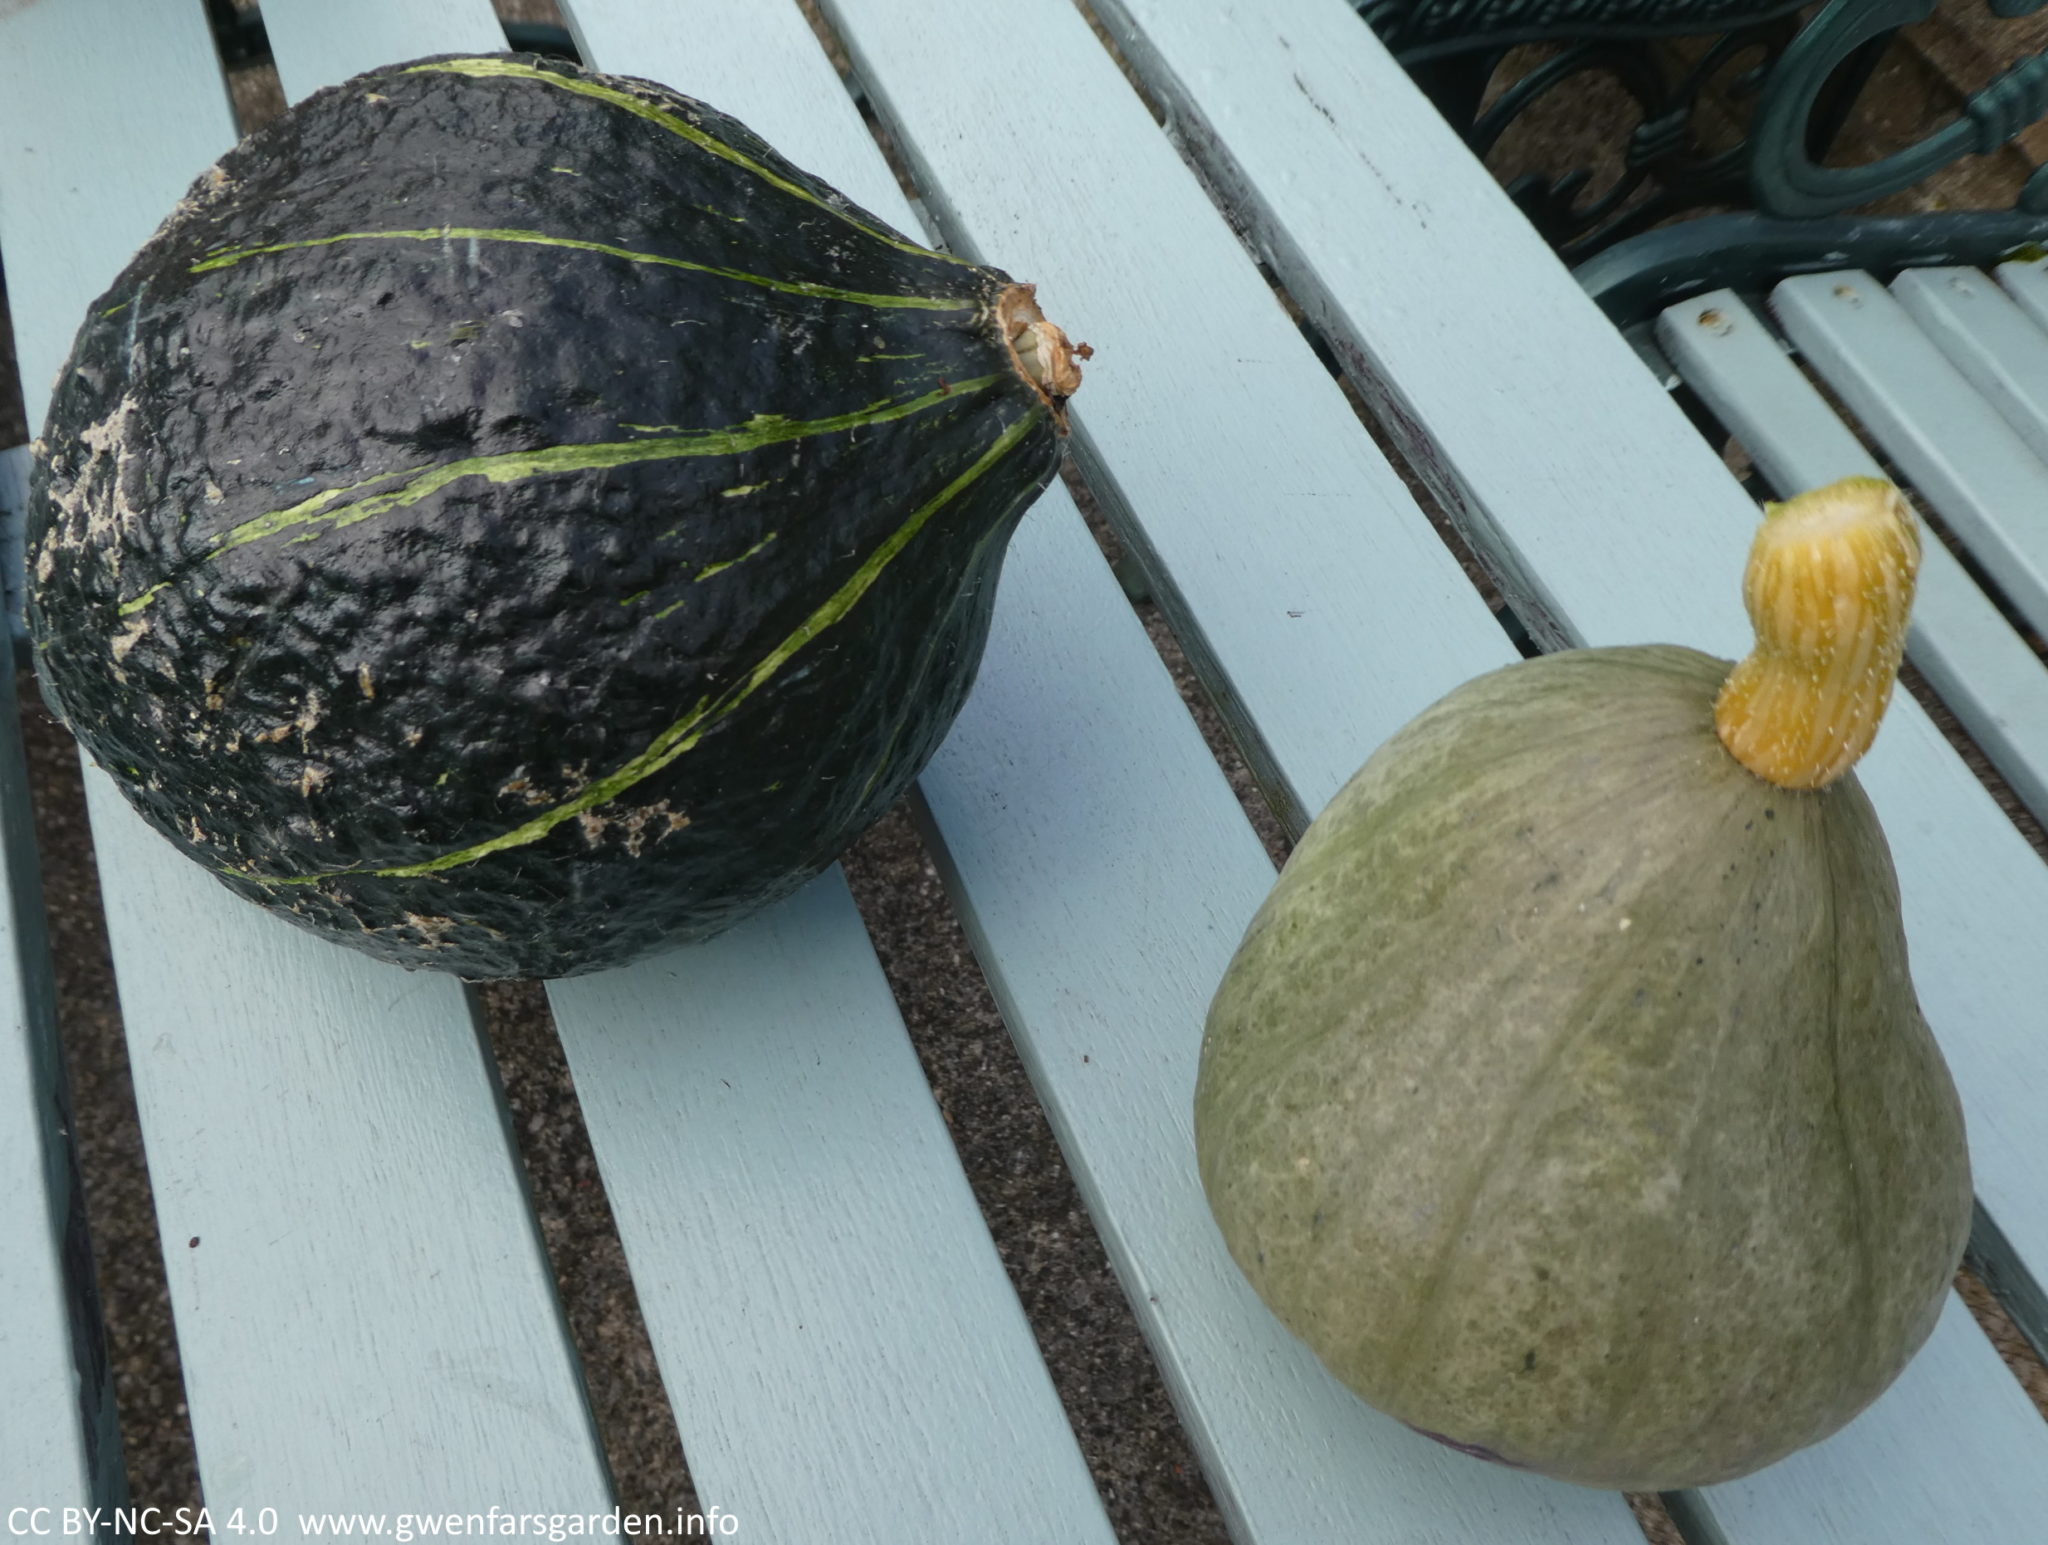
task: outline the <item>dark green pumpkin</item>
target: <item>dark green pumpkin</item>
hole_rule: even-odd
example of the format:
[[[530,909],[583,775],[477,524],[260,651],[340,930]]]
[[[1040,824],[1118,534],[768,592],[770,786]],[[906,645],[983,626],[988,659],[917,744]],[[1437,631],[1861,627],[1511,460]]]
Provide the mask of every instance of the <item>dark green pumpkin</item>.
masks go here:
[[[1713,721],[1727,662],[1662,646],[1575,651],[1515,665],[1461,686],[1390,739],[1316,820],[1250,928],[1214,1000],[1203,1049],[1194,1121],[1202,1180],[1232,1256],[1277,1315],[1372,1405],[1469,1451],[1587,1485],[1648,1491],[1725,1481],[1833,1432],[1883,1390],[1931,1331],[1961,1252],[1972,1206],[1959,1104],[1910,982],[1891,861],[1873,810],[1852,774],[1819,791],[1767,784],[1722,749]]]
[[[375,72],[313,96],[212,169],[92,308],[58,384],[33,475],[31,623],[45,695],[147,819],[241,894],[378,957],[480,977],[569,975],[720,930],[820,871],[909,784],[969,691],[1008,535],[1058,466],[1061,396],[1077,377],[1043,357],[1063,342],[1008,276],[923,249],[792,165],[731,118],[663,88],[530,57],[430,59]]]

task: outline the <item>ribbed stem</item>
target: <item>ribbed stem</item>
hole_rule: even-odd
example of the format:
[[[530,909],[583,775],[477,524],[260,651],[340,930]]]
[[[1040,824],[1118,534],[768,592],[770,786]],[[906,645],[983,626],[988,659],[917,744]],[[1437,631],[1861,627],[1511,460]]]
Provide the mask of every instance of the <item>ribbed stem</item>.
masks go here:
[[[1716,731],[1727,750],[1755,774],[1785,788],[1817,789],[1842,776],[1869,747],[1890,699],[1904,647],[1920,552],[1918,527],[1903,494],[1882,478],[1846,478],[1781,504],[1768,504],[1748,557],[1743,596],[1756,636],[1755,648],[1729,675],[1715,704]]]

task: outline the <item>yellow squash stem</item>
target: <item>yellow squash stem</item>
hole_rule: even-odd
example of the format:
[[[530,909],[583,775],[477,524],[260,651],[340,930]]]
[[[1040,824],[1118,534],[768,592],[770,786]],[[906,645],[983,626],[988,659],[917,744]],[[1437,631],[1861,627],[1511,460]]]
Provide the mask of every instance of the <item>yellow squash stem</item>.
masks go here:
[[[1774,784],[1793,789],[1819,789],[1843,775],[1870,746],[1893,690],[1904,647],[1920,552],[1918,528],[1907,501],[1891,483],[1877,478],[1854,476],[1765,508],[1765,518],[1753,542],[1745,575],[1743,596],[1757,638],[1752,652],[1730,673],[1717,698],[1714,720],[1721,743],[1749,770]]]

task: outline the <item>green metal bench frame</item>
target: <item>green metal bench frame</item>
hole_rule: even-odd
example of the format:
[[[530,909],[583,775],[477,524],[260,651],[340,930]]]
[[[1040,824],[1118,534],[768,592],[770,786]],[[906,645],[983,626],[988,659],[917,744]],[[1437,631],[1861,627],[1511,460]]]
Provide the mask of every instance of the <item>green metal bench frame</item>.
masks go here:
[[[1835,214],[1912,186],[1960,157],[1994,152],[2048,112],[2048,53],[2026,57],[1971,94],[1955,119],[1917,142],[1864,165],[1836,166],[1825,161],[1875,67],[1901,28],[1932,16],[1936,0],[1831,0],[1802,25],[1798,5],[1779,0],[1578,0],[1554,5],[1502,0],[1369,0],[1358,9],[1476,154],[1485,156],[1542,100],[1590,73],[1608,76],[1634,97],[1644,114],[1622,148],[1622,173],[1592,195],[1593,171],[1582,167],[1512,178],[1507,192],[1551,243],[1576,262],[1689,209],[1732,206],[1779,218]],[[1734,144],[1710,150],[1697,143],[1689,124],[1704,89],[1741,66],[1729,80],[1730,96],[1750,102],[1748,132]],[[1509,50],[1530,42],[1559,47],[1487,102],[1487,88]],[[2016,203],[2021,210],[2048,210],[2048,168],[2027,181]],[[2044,0],[1985,0],[1994,15],[2011,18],[2036,12]],[[1676,37],[1703,40],[1698,57],[1682,64],[1664,45]]]

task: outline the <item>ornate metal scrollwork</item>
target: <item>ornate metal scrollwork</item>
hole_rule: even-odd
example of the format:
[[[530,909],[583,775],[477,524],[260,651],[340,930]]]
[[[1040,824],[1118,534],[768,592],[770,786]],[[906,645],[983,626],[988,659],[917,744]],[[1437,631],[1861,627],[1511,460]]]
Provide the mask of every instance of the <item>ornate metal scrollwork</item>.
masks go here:
[[[1367,0],[1356,9],[1404,66],[1477,49],[1504,51],[1522,43],[1601,38],[1645,38],[1730,32],[1797,12],[1808,0]]]
[[[1832,0],[1801,33],[1800,48],[1783,58],[1760,102],[1752,134],[1754,146],[1752,176],[1757,205],[1765,214],[1808,216],[1834,213],[1908,187],[1960,156],[1994,151],[2048,112],[2048,53],[2024,59],[1969,96],[1956,118],[1913,145],[1858,167],[1824,166],[1809,152],[1799,133],[1827,79],[1833,61],[1933,14],[1936,0]],[[2038,10],[2045,0],[1991,0],[1993,12],[2011,18]],[[2047,191],[2038,172],[2021,193],[2022,207],[2039,208],[2029,197]]]
[[[1825,157],[1881,54],[1899,28],[1932,14],[1935,0],[1832,0],[1801,27],[1798,4],[1775,0],[1365,0],[1358,11],[1478,155],[1488,155],[1546,99],[1596,73],[1621,87],[1641,112],[1620,151],[1621,171],[1595,192],[1593,170],[1583,166],[1510,179],[1508,192],[1552,245],[1575,261],[1691,207],[1736,206],[1787,217],[1836,212],[1909,186],[1958,156],[1992,151],[2048,112],[2048,53],[2024,60],[1970,97],[1959,116],[1915,145],[1862,166],[1828,166]],[[1727,97],[1755,101],[1745,137],[1718,151],[1699,144],[1692,125],[1703,94],[1718,79],[1727,79]],[[1488,101],[1489,84],[1509,51],[1528,42],[1560,47]],[[2019,207],[2048,213],[2048,171],[2026,184]],[[1986,0],[2000,16],[2029,15],[2048,0]],[[1675,50],[1660,44],[1674,37],[1704,37],[1704,50]],[[1756,62],[1729,78],[1746,53]]]
[[[1634,41],[1606,39],[1569,45],[1508,86],[1473,121],[1465,137],[1475,151],[1485,157],[1546,96],[1577,89],[1578,77],[1594,72],[1619,85],[1635,101],[1641,116],[1620,148],[1620,169],[1602,190],[1588,196],[1594,175],[1582,166],[1550,178],[1524,173],[1507,182],[1509,194],[1554,247],[1575,255],[1594,250],[1646,228],[1686,208],[1743,201],[1747,174],[1745,148],[1739,144],[1716,151],[1701,146],[1693,130],[1694,111],[1704,87],[1754,52],[1767,62],[1783,50],[1792,26],[1787,20],[1774,18],[1718,37],[1690,68],[1673,80],[1663,61]],[[1753,90],[1762,70],[1753,66],[1735,78],[1733,91]]]

